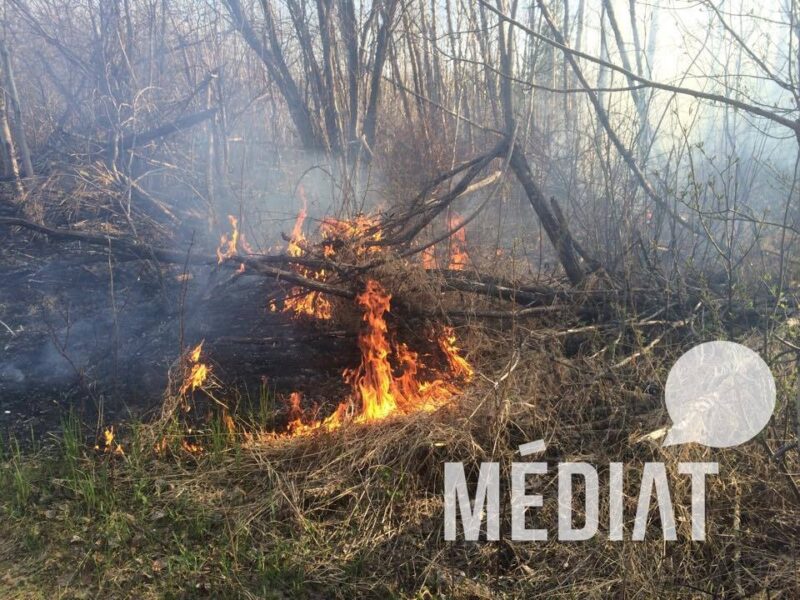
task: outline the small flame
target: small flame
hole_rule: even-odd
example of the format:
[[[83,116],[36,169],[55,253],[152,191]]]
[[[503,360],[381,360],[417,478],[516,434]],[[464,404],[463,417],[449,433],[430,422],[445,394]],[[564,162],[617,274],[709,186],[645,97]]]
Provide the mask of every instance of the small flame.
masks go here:
[[[206,380],[208,375],[208,367],[202,363],[193,365],[188,379],[190,387],[192,391],[202,387]]]
[[[166,451],[168,447],[168,441],[166,436],[162,436],[160,440],[154,444],[154,450],[157,455],[163,455]]]
[[[201,354],[204,341],[201,341],[192,351],[189,356],[190,361],[193,363],[199,362]]]
[[[456,345],[457,339],[452,327],[446,326],[438,340],[439,345],[449,364],[452,372],[458,376],[464,377],[467,380],[471,380],[474,375],[474,371],[470,364],[459,354],[461,349]]]
[[[254,254],[253,249],[246,240],[244,234],[240,234],[238,218],[233,215],[228,215],[228,219],[231,226],[231,234],[222,234],[216,253],[219,265],[225,260],[238,255],[240,246],[247,254]],[[244,264],[240,264],[238,272],[244,272]]]
[[[433,246],[429,246],[422,251],[421,255],[423,268],[427,270],[433,270],[437,268],[436,258],[435,251]]]
[[[236,426],[235,422],[233,418],[226,408],[222,413],[222,420],[230,439],[236,434]]]
[[[191,366],[189,372],[185,378],[180,390],[181,395],[185,395],[188,391],[193,391],[202,387],[205,383],[210,373],[209,367],[204,363],[200,362],[202,347],[204,342],[200,342],[189,354],[188,358]]]
[[[462,227],[451,235],[449,248],[450,254],[450,259],[448,267],[451,270],[464,270],[469,262],[469,256],[466,250],[466,228]],[[448,220],[448,227],[451,231],[462,225],[463,221],[457,214],[453,213]]]
[[[106,453],[111,453],[123,456],[125,454],[121,444],[115,442],[114,426],[113,425],[103,430],[100,442],[94,446],[94,449]]]
[[[184,438],[181,441],[181,447],[186,451],[191,454],[197,455],[203,453],[203,447],[198,444],[191,442]]]

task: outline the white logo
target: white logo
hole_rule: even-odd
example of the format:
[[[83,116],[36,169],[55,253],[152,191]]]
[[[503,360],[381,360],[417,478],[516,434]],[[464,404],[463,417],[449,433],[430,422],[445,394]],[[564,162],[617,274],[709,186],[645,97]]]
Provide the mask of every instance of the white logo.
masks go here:
[[[732,342],[716,341],[698,345],[682,355],[669,372],[665,389],[666,406],[673,423],[663,442],[665,446],[693,442],[716,448],[732,447],[746,442],[759,433],[771,418],[776,398],[775,383],[769,368],[759,355],[746,347]]]
[[[663,442],[664,446],[693,442],[716,448],[725,448],[745,443],[759,433],[771,418],[776,398],[775,382],[768,367],[756,353],[741,345],[729,342],[710,342],[694,347],[679,358],[669,373],[665,390],[666,406],[673,423]],[[485,520],[485,540],[498,540],[500,533],[500,464],[496,462],[481,463],[473,501],[470,497],[463,462],[452,462],[444,464],[444,534],[446,540],[456,540],[456,514],[460,511],[465,541],[478,541]],[[557,465],[558,513],[557,534],[559,541],[581,541],[593,538],[599,530],[601,485],[596,466],[583,462],[562,462]],[[659,513],[663,540],[677,540],[675,517],[666,467],[662,462],[647,462],[641,470],[637,505],[630,540],[639,541],[645,538],[651,502],[654,495]],[[547,528],[531,528],[526,525],[526,512],[543,506],[545,500],[541,494],[529,493],[529,476],[540,476],[548,473],[548,462],[519,462],[511,463],[510,480],[511,539],[515,541],[543,541],[548,539]],[[677,465],[678,474],[691,477],[691,540],[705,540],[705,493],[707,476],[718,474],[718,462],[682,462]],[[624,465],[618,461],[608,464],[608,490],[602,492],[608,499],[608,540],[621,541],[624,535],[623,492]],[[583,522],[576,528],[573,516],[573,482],[576,477],[583,480]],[[523,457],[543,452],[546,448],[544,440],[537,440],[520,445],[519,454]]]

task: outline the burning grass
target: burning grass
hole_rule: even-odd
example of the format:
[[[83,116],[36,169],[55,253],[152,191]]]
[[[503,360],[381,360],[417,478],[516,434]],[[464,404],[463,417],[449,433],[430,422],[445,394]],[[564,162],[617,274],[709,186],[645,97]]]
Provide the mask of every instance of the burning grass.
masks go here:
[[[199,454],[186,447],[187,430],[176,417],[163,428],[129,425],[115,430],[114,442],[124,445],[125,454],[96,451],[83,443],[75,420],[68,421],[57,447],[25,454],[5,446],[0,493],[4,516],[0,527],[5,544],[0,548],[7,597],[65,594],[114,597],[396,597],[400,598],[657,597],[793,597],[798,590],[796,551],[800,510],[789,480],[763,448],[783,444],[781,421],[789,407],[780,408],[763,438],[734,450],[715,451],[695,446],[664,448],[644,435],[667,423],[659,388],[673,359],[691,340],[675,334],[660,351],[606,375],[619,358],[595,354],[607,344],[603,336],[585,338],[583,352],[566,356],[561,332],[540,327],[509,340],[509,333],[473,332],[469,345],[481,350],[477,377],[454,401],[433,412],[417,412],[371,424],[348,422],[338,429],[294,437],[276,436],[255,444],[245,436],[246,425],[283,410],[276,398],[261,397],[251,414],[238,413],[234,430],[219,405],[190,439],[205,450]],[[546,461],[583,460],[597,465],[602,480],[610,460],[626,463],[625,507],[635,506],[637,474],[646,461],[664,461],[672,479],[679,541],[664,544],[653,507],[646,542],[608,543],[603,519],[598,537],[585,543],[539,542],[450,543],[443,540],[442,473],[445,461],[462,461],[473,484],[479,462],[496,461],[506,473],[520,443],[541,438],[547,441]],[[689,542],[689,483],[675,474],[678,461],[718,460],[722,476],[709,481],[706,543]],[[556,523],[553,475],[536,484],[549,500],[538,514],[543,525]],[[789,372],[779,379],[782,397],[793,385]],[[797,471],[796,456],[788,454],[786,468]],[[607,499],[601,494],[601,514],[607,514]],[[154,441],[164,440],[161,452],[153,451]],[[502,521],[509,518],[505,501]]]
[[[513,320],[496,330],[473,323],[458,329],[419,321],[403,324],[402,309],[410,304],[437,310],[443,294],[422,268],[443,264],[432,251],[410,261],[380,254],[374,220],[362,216],[350,221],[325,220],[317,243],[304,238],[302,212],[288,241],[288,255],[358,264],[380,255],[387,260],[359,278],[353,303],[294,288],[277,311],[328,326],[339,319],[358,331],[359,360],[343,373],[349,392],[315,407],[299,391],[277,395],[265,385],[256,398],[227,387],[204,342],[189,348],[176,364],[160,418],[156,422],[104,425],[89,435],[70,417],[56,443],[5,444],[0,463],[0,565],[4,572],[0,594],[9,597],[140,597],[379,598],[678,597],[797,596],[798,497],[788,474],[798,471],[796,451],[772,461],[769,450],[787,443],[795,376],[777,363],[781,405],[764,436],[740,448],[720,452],[693,446],[663,449],[648,434],[668,423],[661,396],[667,369],[680,352],[698,341],[726,336],[708,320],[689,332],[684,317],[630,326],[631,315],[592,325],[566,313],[562,322]],[[611,460],[626,464],[625,508],[629,516],[636,503],[638,478],[644,462],[664,462],[673,481],[679,540],[662,542],[656,510],[651,511],[647,542],[607,542],[606,521],[597,537],[584,543],[540,542],[453,543],[443,540],[443,463],[462,462],[472,485],[482,461],[499,462],[505,479],[520,443],[545,438],[548,463],[578,459],[597,465],[602,480]],[[719,461],[721,475],[708,485],[707,542],[690,542],[688,482],[676,474],[679,461]],[[550,501],[537,513],[544,525],[557,522],[552,473],[536,483]],[[470,260],[463,236],[455,236],[447,250],[450,270],[462,269]],[[221,240],[220,257],[223,262],[246,250],[234,219],[231,234]],[[296,264],[298,274],[326,283],[332,272]],[[503,490],[501,522],[509,522],[508,489]],[[601,495],[600,515],[608,514],[607,498]]]

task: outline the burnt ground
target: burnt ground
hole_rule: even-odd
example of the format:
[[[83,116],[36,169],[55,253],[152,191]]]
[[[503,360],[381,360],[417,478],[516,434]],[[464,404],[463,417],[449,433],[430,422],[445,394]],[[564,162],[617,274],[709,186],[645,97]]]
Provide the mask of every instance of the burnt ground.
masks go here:
[[[301,389],[309,402],[323,403],[342,397],[341,371],[359,361],[354,335],[268,311],[269,298],[284,296],[287,290],[274,281],[255,276],[234,276],[229,268],[193,267],[185,276],[181,266],[164,266],[142,261],[110,261],[107,252],[75,243],[55,243],[27,232],[0,230],[0,425],[0,430],[25,440],[58,429],[65,412],[74,409],[87,424],[108,423],[145,415],[159,407],[168,383],[168,372],[183,350],[204,340],[204,359],[212,364],[213,372],[229,389],[237,388],[239,395],[258,398],[262,385],[278,395]]]

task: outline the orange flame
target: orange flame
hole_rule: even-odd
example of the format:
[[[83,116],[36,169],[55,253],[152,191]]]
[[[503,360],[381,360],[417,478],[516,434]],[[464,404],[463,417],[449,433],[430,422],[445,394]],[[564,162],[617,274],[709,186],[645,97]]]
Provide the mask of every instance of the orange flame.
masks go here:
[[[421,255],[423,268],[427,270],[432,270],[437,268],[437,265],[434,247],[433,246],[429,246],[422,251]]]
[[[332,306],[329,300],[319,292],[308,292],[299,287],[294,287],[284,302],[283,311],[292,313],[296,316],[305,315],[324,320],[330,319],[332,315]],[[302,227],[307,215],[305,205],[299,212],[293,228],[287,250],[288,256],[301,257],[305,252],[303,245],[305,237],[302,231]],[[324,270],[314,271],[301,267],[296,269],[301,275],[320,281],[324,281],[326,274]],[[275,305],[271,304],[270,308],[273,312],[277,310]]]
[[[254,254],[253,249],[248,243],[244,235],[240,233],[238,219],[232,215],[227,216],[231,226],[231,232],[230,237],[224,233],[220,238],[220,242],[216,252],[219,265],[225,260],[233,257],[239,255],[239,245],[247,254]],[[244,271],[244,265],[242,262],[238,269],[240,273]]]
[[[452,372],[456,375],[463,377],[469,380],[473,377],[474,371],[470,364],[459,354],[460,349],[456,344],[457,340],[452,327],[444,327],[442,335],[438,338],[438,343],[448,362]]]
[[[222,233],[219,246],[216,252],[218,260],[218,263],[222,263],[225,259],[233,257],[237,254],[237,247],[239,238],[238,219],[232,215],[227,216],[232,228],[230,239],[226,233]]]
[[[327,216],[323,221],[321,227],[323,238],[323,248],[325,257],[332,257],[336,252],[335,244],[347,242],[357,257],[361,257],[367,254],[381,251],[381,247],[373,243],[381,241],[383,234],[379,226],[379,218],[365,215],[357,215],[354,219],[342,220]]]
[[[292,231],[287,249],[287,254],[290,256],[297,257],[301,256],[304,252],[303,248],[299,244],[305,241],[305,237],[302,231],[303,224],[307,216],[307,212],[304,206],[298,213]]]
[[[318,429],[331,430],[340,426],[344,421],[348,406],[352,401],[358,408],[353,422],[362,423],[379,421],[396,414],[406,414],[420,410],[430,411],[442,405],[456,394],[457,388],[454,384],[455,379],[470,380],[474,370],[459,353],[452,328],[446,328],[437,342],[451,370],[447,379],[438,378],[427,381],[421,381],[419,356],[404,344],[391,344],[385,316],[390,310],[391,295],[375,280],[369,280],[363,293],[357,297],[357,303],[362,310],[364,327],[359,336],[358,344],[361,352],[361,363],[356,369],[346,370],[344,374],[345,381],[351,385],[351,398],[340,404],[335,412],[323,421],[304,419],[300,393],[294,392],[290,397],[288,434],[293,435],[311,432]]]
[[[375,422],[397,415],[423,410],[430,411],[448,402],[458,391],[457,382],[470,380],[475,371],[461,354],[452,328],[444,328],[435,341],[446,369],[437,370],[422,363],[418,354],[390,335],[386,317],[390,310],[392,296],[375,280],[368,280],[362,293],[355,298],[362,313],[362,327],[357,342],[362,357],[357,368],[344,370],[343,377],[352,390],[347,399],[339,404],[336,410],[323,420],[316,417],[316,410],[303,410],[301,392],[293,392],[288,399],[287,436],[299,435],[319,430],[330,431],[339,427],[347,420],[357,423]],[[378,218],[361,215],[349,221],[326,217],[321,224],[322,241],[316,247],[325,258],[341,256],[343,260],[356,262],[370,253],[384,251],[378,243],[383,239]],[[331,319],[333,306],[325,295],[296,286],[283,303],[282,311],[324,319]],[[304,203],[296,218],[286,250],[288,256],[301,258],[312,251],[302,230],[307,216],[305,197]],[[182,388],[182,394],[202,386],[209,374],[206,366],[200,362],[202,342],[190,355],[191,369]],[[450,239],[450,268],[458,270],[466,267],[468,260],[465,229],[461,228]],[[230,241],[224,235],[219,254],[224,258],[235,252],[238,236],[237,222],[231,217],[233,232]],[[315,270],[296,264],[294,271],[309,279],[325,281],[329,274],[323,269]],[[431,246],[422,253],[422,260],[426,268],[436,268],[435,252]],[[448,226],[454,230],[462,222],[458,216],[452,216]],[[270,303],[270,310],[277,311],[276,303]],[[229,433],[235,429],[229,424]]]
[[[464,270],[468,264],[469,258],[466,249],[466,228],[462,227],[451,235],[449,248],[450,252],[450,260],[448,268],[452,270]],[[462,225],[463,221],[457,214],[453,213],[448,220],[448,227],[451,231]]]
[[[203,447],[188,440],[184,438],[181,441],[181,447],[187,452],[191,454],[198,455],[204,452]]]
[[[357,303],[364,311],[363,321],[367,324],[366,330],[359,335],[359,345],[362,355],[361,365],[354,371],[348,372],[345,376],[353,386],[356,396],[361,402],[361,411],[357,420],[366,421],[381,420],[398,409],[398,403],[403,397],[395,383],[388,358],[391,350],[387,337],[387,325],[383,315],[390,310],[391,295],[385,292],[375,280],[369,280],[365,291],[357,297]]]
[[[189,354],[188,358],[191,365],[189,372],[185,378],[180,390],[181,395],[186,394],[189,390],[193,391],[203,386],[207,379],[210,372],[209,367],[205,364],[200,362],[202,347],[204,342],[200,342]]]

